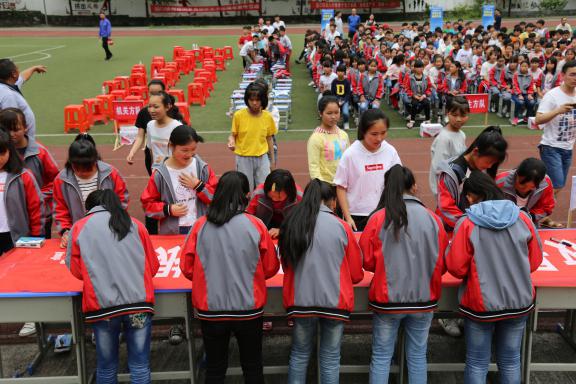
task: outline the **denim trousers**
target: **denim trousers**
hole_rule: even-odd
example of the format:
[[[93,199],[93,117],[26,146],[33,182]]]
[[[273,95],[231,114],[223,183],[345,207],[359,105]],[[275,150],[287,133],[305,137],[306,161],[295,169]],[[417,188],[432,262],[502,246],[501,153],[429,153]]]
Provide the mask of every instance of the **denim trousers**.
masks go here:
[[[466,356],[465,379],[466,384],[485,384],[490,361],[492,349],[492,339],[495,338],[496,359],[500,384],[519,384],[521,380],[521,345],[526,325],[527,315],[522,317],[492,322],[481,322],[468,319],[465,320]]]
[[[128,353],[128,365],[131,383],[136,384],[146,384],[151,383],[151,378],[149,362],[150,352],[152,316],[147,313],[124,315],[92,323],[95,338],[97,359],[96,384],[117,384],[117,380],[119,356],[119,336],[122,331],[126,341]]]
[[[340,350],[344,327],[344,321],[315,317],[307,318],[295,318],[294,323],[292,339],[292,344],[289,362],[288,384],[305,384],[309,358],[316,345],[316,333],[319,332],[319,352],[320,376],[319,383],[324,384],[339,384]]]
[[[406,334],[405,343],[406,360],[408,368],[410,384],[421,384],[427,382],[427,360],[426,356],[429,330],[433,317],[433,312],[426,312],[424,313],[400,314],[387,314],[375,313],[373,316],[373,330],[372,353],[370,368],[370,383],[375,384],[384,384],[388,383],[391,362],[394,352],[399,328],[402,323]]]

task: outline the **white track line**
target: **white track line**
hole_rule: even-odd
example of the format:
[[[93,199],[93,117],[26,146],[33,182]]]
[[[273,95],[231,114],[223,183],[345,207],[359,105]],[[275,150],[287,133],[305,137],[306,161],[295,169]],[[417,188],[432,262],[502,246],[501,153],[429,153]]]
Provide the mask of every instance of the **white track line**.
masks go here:
[[[19,61],[15,61],[16,64],[20,64],[45,60],[51,58],[51,54],[45,52],[63,48],[67,46],[63,45],[60,45],[62,46],[57,46],[43,49],[12,56],[8,57],[13,60],[14,59],[20,57],[24,57],[34,55],[42,55],[41,57],[29,60]]]

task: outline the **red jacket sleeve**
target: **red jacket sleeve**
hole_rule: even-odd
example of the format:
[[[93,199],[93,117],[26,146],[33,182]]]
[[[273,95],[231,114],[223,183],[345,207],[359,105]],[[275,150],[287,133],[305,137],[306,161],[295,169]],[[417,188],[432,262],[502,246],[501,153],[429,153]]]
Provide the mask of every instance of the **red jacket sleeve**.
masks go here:
[[[456,223],[463,213],[457,205],[456,197],[452,195],[446,184],[448,177],[446,174],[441,174],[438,180],[438,187],[437,204],[438,208],[437,212],[445,224],[452,228],[456,225]]]
[[[22,180],[26,196],[26,204],[29,226],[29,232],[30,236],[43,236],[44,235],[45,214],[44,199],[41,191],[35,180],[34,176],[27,169],[22,174]]]
[[[61,176],[57,176],[54,181],[53,190],[53,195],[55,210],[55,219],[57,227],[59,231],[68,230],[72,227],[72,220],[67,204],[66,200],[64,198],[62,189],[64,188],[64,183],[60,177]]]
[[[431,94],[432,84],[428,76],[426,79],[426,88],[424,94],[428,97],[430,97]]]
[[[189,281],[193,279],[195,259],[196,257],[196,251],[197,237],[200,230],[203,226],[206,221],[206,217],[204,216],[196,221],[193,226],[184,243],[180,251],[180,267],[183,274]]]
[[[360,73],[358,78],[357,89],[357,94],[362,96],[363,94],[364,96],[363,82],[364,74],[362,73]]]
[[[268,279],[275,276],[279,269],[280,265],[279,259],[276,250],[276,248],[268,231],[266,227],[262,222],[258,220],[257,228],[261,236],[259,246],[261,262],[263,267],[265,278]]]
[[[43,167],[43,176],[42,174],[43,181],[43,185],[41,189],[45,195],[52,195],[53,182],[55,178],[58,174],[59,170],[56,162],[48,150],[44,146],[39,146],[40,150],[39,157],[42,163]]]
[[[528,255],[530,264],[530,268],[531,272],[536,271],[541,264],[543,260],[543,252],[541,240],[533,222],[527,215],[521,214],[521,218],[528,227],[530,231],[532,236],[528,242]]]
[[[157,219],[162,219],[166,217],[164,208],[167,204],[164,202],[162,200],[155,181],[156,173],[158,171],[154,170],[148,182],[146,187],[142,193],[140,199],[142,206],[145,212],[146,216],[151,217]]]
[[[495,68],[497,67],[494,67],[489,70],[489,82],[490,86],[498,87],[499,84],[498,83],[495,78]]]
[[[82,261],[81,256],[80,249],[77,242],[78,237],[82,229],[83,225],[80,225],[81,222],[78,222],[78,225],[76,225],[71,228],[69,240],[67,246],[67,254],[66,259],[68,267],[73,276],[80,280],[83,280],[82,267]]]
[[[454,277],[462,279],[467,277],[473,255],[473,247],[469,240],[474,224],[466,218],[455,230],[452,239],[452,241],[446,252],[446,265],[447,269]]]
[[[513,86],[512,88],[513,92],[511,92],[515,95],[519,95],[522,94],[522,93],[519,86],[518,79],[518,75],[516,72],[513,77]]]
[[[441,255],[438,261],[440,263],[441,273],[444,274],[447,269],[444,256],[448,247],[449,243],[449,238],[441,219],[437,215],[430,211],[430,213],[437,223],[438,225],[438,233],[439,255]]]
[[[535,83],[533,78],[532,77],[530,78],[531,80],[527,90],[527,94],[529,95],[533,95],[534,91],[534,85]]]
[[[466,94],[467,92],[467,81],[465,80],[461,82],[460,93],[461,94]]]
[[[364,273],[362,267],[362,255],[360,247],[353,232],[350,227],[345,221],[341,221],[346,231],[348,242],[346,250],[346,257],[348,264],[352,281],[355,284],[360,282],[364,278]]]
[[[364,230],[361,235],[359,242],[363,257],[363,266],[366,271],[375,272],[377,261],[375,256],[376,248],[375,244],[378,240],[378,233],[380,232],[382,224],[385,218],[385,210],[380,210],[372,215],[367,223]]]
[[[403,79],[403,87],[405,92],[408,97],[412,97],[413,96],[413,92],[411,88],[410,80],[410,76],[405,76]]]
[[[536,220],[540,220],[550,215],[553,211],[555,207],[555,203],[554,190],[550,179],[547,175],[545,178],[547,185],[539,199],[537,203],[530,209],[530,213],[535,216]]]
[[[110,176],[114,184],[114,192],[117,194],[121,201],[123,209],[128,209],[129,196],[126,184],[123,178],[117,170],[113,168]]]
[[[138,229],[140,238],[143,246],[146,258],[146,265],[150,270],[151,276],[154,277],[158,271],[160,264],[154,247],[149,236],[148,232],[143,224],[139,222],[137,222]]]
[[[207,165],[208,173],[208,180],[204,184],[203,189],[197,193],[198,198],[205,204],[208,205],[212,202],[213,197],[218,181],[217,177],[211,168]]]
[[[383,94],[383,84],[382,75],[378,73],[378,77],[377,75],[378,81],[378,86],[375,97],[377,99],[375,100],[380,100],[382,98]]]
[[[257,206],[258,206],[258,196],[252,196],[252,197],[247,208],[246,207],[246,212],[250,214],[255,215]]]

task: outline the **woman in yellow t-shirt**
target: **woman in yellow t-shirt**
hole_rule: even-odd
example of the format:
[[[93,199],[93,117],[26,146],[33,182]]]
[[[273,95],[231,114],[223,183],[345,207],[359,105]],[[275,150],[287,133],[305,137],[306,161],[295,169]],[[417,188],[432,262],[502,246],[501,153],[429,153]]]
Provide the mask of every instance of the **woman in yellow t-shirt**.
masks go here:
[[[228,141],[228,148],[236,153],[236,170],[246,175],[249,181],[251,191],[258,185],[263,183],[272,168],[271,164],[275,164],[272,136],[278,132],[271,114],[265,110],[268,104],[268,95],[264,88],[255,83],[250,83],[246,89],[244,99],[247,108],[236,111],[233,117],[231,132]]]
[[[344,152],[349,146],[349,140],[348,135],[345,131],[340,129],[337,124],[340,119],[340,109],[338,99],[334,96],[323,96],[318,104],[319,113],[321,120],[320,126],[315,129],[308,141],[307,148],[309,172],[311,179],[317,178],[323,181],[333,184],[334,177],[340,160]]]

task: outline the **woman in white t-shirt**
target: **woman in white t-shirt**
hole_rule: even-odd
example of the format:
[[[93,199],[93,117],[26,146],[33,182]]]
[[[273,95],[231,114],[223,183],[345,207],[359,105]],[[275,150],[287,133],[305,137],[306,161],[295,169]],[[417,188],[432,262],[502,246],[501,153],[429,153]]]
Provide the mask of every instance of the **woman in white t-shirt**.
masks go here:
[[[147,147],[151,150],[152,160],[152,167],[157,166],[163,162],[165,158],[170,156],[168,144],[170,136],[174,128],[182,125],[181,121],[172,118],[168,116],[168,112],[173,108],[175,108],[173,98],[167,92],[162,91],[150,97],[148,106],[148,110],[152,119],[147,125],[146,129],[147,137]]]
[[[334,181],[337,187],[337,197],[345,221],[350,224],[353,230],[358,231],[363,230],[371,213],[376,209],[384,187],[384,175],[394,164],[402,164],[395,148],[385,141],[389,124],[389,120],[380,109],[369,109],[361,115],[358,130],[358,139],[344,153],[338,165]]]

